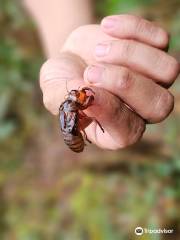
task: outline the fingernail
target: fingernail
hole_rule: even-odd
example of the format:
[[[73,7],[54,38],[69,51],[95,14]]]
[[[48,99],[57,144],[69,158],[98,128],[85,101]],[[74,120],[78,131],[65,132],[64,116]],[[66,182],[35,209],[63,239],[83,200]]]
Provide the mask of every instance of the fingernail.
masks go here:
[[[86,69],[85,74],[85,81],[86,79],[89,83],[94,84],[100,82],[102,80],[102,76],[104,69],[103,67],[97,66],[90,66]]]
[[[95,53],[97,57],[102,57],[108,54],[110,49],[110,44],[108,43],[100,43],[102,44],[98,44],[95,49]]]
[[[101,25],[105,28],[109,29],[114,27],[116,23],[116,18],[112,17],[107,17],[103,19]]]

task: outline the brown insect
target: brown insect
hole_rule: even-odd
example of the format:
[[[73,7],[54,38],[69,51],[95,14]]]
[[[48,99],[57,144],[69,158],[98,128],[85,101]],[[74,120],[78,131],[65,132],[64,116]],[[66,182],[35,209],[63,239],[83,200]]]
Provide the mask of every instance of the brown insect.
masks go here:
[[[84,150],[84,146],[86,145],[84,140],[85,137],[86,142],[92,143],[91,142],[87,137],[86,133],[84,129],[83,122],[87,122],[90,123],[95,120],[100,127],[103,132],[104,132],[104,130],[100,124],[96,119],[88,117],[83,111],[93,104],[94,100],[94,96],[95,94],[94,92],[91,88],[85,87],[80,90],[71,90],[68,94],[65,101],[61,104],[59,109],[61,130],[63,134],[64,140],[64,142],[68,145],[71,150],[78,153],[83,151]],[[83,137],[82,132],[85,136]]]

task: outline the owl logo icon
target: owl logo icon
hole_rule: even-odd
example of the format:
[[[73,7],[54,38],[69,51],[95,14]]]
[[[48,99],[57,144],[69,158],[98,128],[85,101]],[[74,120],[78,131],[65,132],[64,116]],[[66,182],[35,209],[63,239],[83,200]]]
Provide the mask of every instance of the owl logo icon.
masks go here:
[[[135,234],[140,236],[141,235],[142,235],[144,231],[142,227],[136,227],[135,230]]]

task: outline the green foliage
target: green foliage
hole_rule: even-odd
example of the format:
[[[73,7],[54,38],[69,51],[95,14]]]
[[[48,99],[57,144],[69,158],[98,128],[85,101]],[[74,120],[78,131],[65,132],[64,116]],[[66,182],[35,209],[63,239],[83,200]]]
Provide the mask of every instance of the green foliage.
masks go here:
[[[22,154],[23,147],[25,140],[29,133],[25,130],[31,125],[32,115],[37,111],[37,107],[33,105],[33,97],[34,92],[37,92],[34,81],[38,76],[38,70],[40,66],[41,59],[41,55],[37,48],[37,52],[33,51],[31,45],[35,41],[32,37],[33,30],[32,26],[23,14],[23,12],[18,3],[7,0],[7,1],[0,1],[0,22],[1,28],[0,51],[0,155],[1,161],[12,160],[11,155],[14,159],[20,154]],[[13,151],[12,156],[9,151],[5,150],[9,148]],[[16,146],[18,147],[11,147]]]
[[[157,1],[155,0],[127,0],[129,1],[121,0],[104,0],[102,5],[102,1],[99,0],[97,7],[97,11],[102,15],[109,15],[114,14],[127,13],[134,12],[139,9],[149,5]]]
[[[159,23],[165,26],[167,30],[171,33],[172,37],[170,47],[171,45],[171,49],[176,50],[176,51],[180,49],[180,40],[179,42],[180,34],[179,11],[178,11],[180,3],[179,0],[166,1],[162,0],[107,0],[103,0],[105,1],[98,0],[97,3],[97,13],[100,17],[108,15],[119,14],[131,14],[141,15],[151,20],[158,20]]]

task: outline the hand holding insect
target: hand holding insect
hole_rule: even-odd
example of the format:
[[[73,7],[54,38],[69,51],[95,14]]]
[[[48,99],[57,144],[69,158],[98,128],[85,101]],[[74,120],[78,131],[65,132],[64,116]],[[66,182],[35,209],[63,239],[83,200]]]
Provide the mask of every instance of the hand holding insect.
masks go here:
[[[116,149],[128,146],[138,141],[141,137],[145,129],[145,121],[151,123],[156,123],[165,119],[173,109],[173,97],[167,89],[172,84],[179,74],[179,63],[172,57],[163,50],[167,47],[169,42],[167,34],[164,30],[145,20],[137,17],[126,15],[112,17],[104,20],[101,25],[91,25],[82,27],[74,31],[67,40],[59,58],[50,60],[45,63],[41,70],[41,88],[43,92],[43,97],[46,108],[54,114],[59,114],[59,106],[64,100],[66,93],[66,81],[68,81],[68,89],[78,89],[79,86],[89,85],[95,93],[94,103],[84,111],[87,116],[95,118],[100,122],[105,130],[104,134],[95,121],[86,128],[86,132],[89,139],[98,146],[109,149]]]

